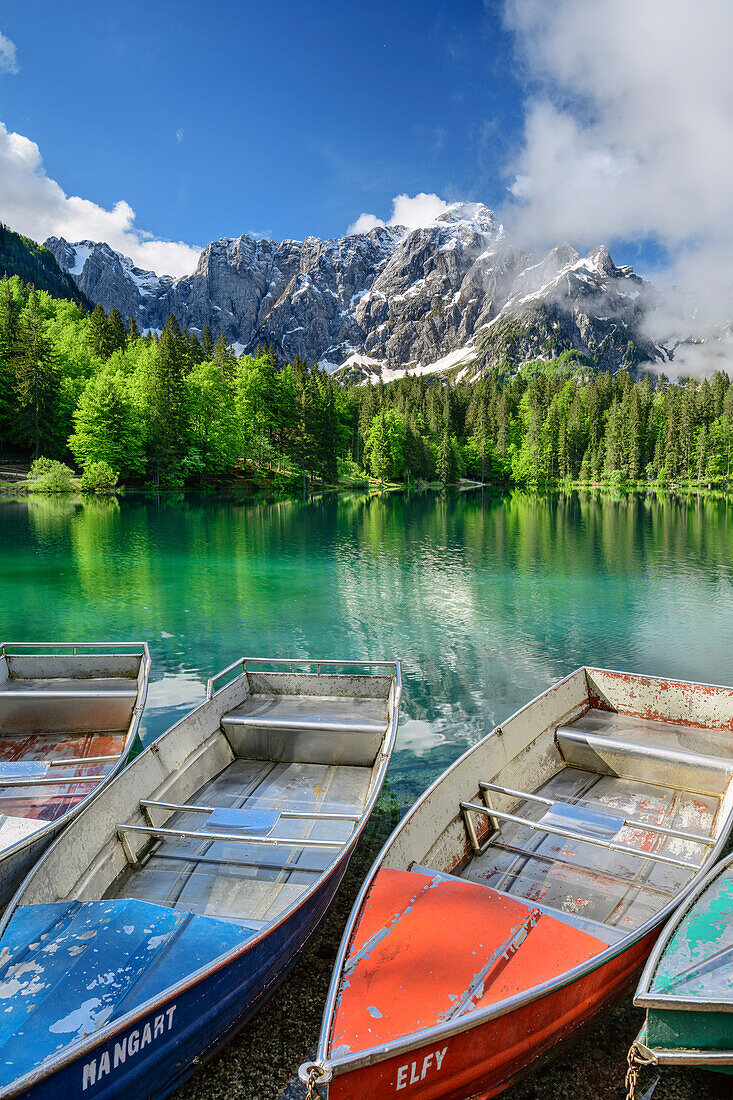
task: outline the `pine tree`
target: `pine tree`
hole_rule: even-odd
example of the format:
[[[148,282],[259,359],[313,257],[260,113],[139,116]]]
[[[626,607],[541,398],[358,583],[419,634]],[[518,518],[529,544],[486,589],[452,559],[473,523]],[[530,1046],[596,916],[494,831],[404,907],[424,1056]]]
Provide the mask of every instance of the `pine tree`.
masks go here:
[[[233,385],[233,379],[234,369],[236,362],[236,357],[234,353],[228,346],[222,332],[219,337],[213,352],[213,361],[217,366],[221,372],[222,379],[230,390]]]
[[[454,479],[454,460],[450,437],[447,431],[444,431],[442,438],[438,455],[436,474],[439,481],[444,485],[451,483]]]
[[[488,429],[486,407],[481,403],[476,414],[473,435],[476,445],[479,463],[479,475],[482,482],[486,479],[486,463],[488,447]]]
[[[679,438],[682,466],[682,472],[685,478],[689,480],[691,464],[693,440],[696,418],[695,411],[695,391],[694,382],[689,382],[685,388],[682,400],[679,431]]]
[[[122,317],[117,309],[113,308],[106,320],[105,331],[105,349],[106,357],[108,357],[116,351],[124,349],[127,343],[127,332]]]
[[[31,286],[26,307],[20,318],[19,351],[16,358],[15,385],[20,411],[19,435],[22,441],[31,447],[36,458],[41,454],[41,443],[50,443],[44,449],[55,450],[54,417],[58,392],[58,375],[53,349],[45,334],[44,325],[37,291]]]
[[[697,477],[698,485],[702,479],[702,475],[707,457],[707,430],[706,425],[704,422],[699,429],[697,443],[698,458]]]
[[[636,386],[631,392],[627,422],[628,442],[628,464],[629,476],[633,479],[639,478],[642,469],[644,442],[644,433],[643,414],[639,397]]]
[[[16,426],[17,412],[17,397],[15,391],[15,360],[18,353],[18,308],[17,303],[11,292],[9,280],[5,276],[0,283],[0,453],[8,444]]]
[[[89,325],[87,331],[87,341],[92,353],[101,359],[106,359],[107,355],[107,316],[105,311],[101,304],[97,304],[91,314],[89,320]]]
[[[673,480],[679,476],[681,463],[680,456],[680,444],[678,426],[678,420],[674,406],[670,402],[670,412],[668,416],[664,461],[664,465],[668,479]]]
[[[180,338],[181,334],[176,318],[171,315],[161,335],[153,365],[150,393],[151,430],[150,434],[152,470],[156,486],[175,487],[183,483],[182,459],[188,450],[187,425],[187,407],[184,374],[183,351]]]
[[[202,353],[204,361],[211,361],[213,354],[213,340],[209,324],[207,323],[203,331],[201,342]]]

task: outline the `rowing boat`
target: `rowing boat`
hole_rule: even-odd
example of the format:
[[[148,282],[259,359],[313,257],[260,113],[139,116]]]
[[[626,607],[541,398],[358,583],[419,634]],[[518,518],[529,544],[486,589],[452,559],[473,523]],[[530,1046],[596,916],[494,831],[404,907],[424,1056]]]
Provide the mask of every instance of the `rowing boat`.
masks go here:
[[[146,695],[150,661],[146,644],[41,644],[4,643],[0,648],[0,907],[8,902],[24,875],[54,838],[104,785],[123,767],[134,748]]]
[[[345,931],[327,999],[316,1059],[301,1066],[300,1078],[327,1100],[375,1100],[394,1095],[409,1100],[485,1100],[502,1092],[622,993],[640,970],[661,925],[721,853],[733,823],[733,689],[582,667],[525,706],[459,759],[423,795],[389,838],[360,892]]]
[[[322,662],[239,660],[208,683],[206,701],[155,741],[81,813],[27,877],[0,926],[0,1096],[44,1100],[57,1097],[166,1096],[262,1003],[293,963],[330,903],[380,791],[395,739],[401,691],[399,663]]]
[[[632,1048],[631,1062],[658,1065],[692,1065],[733,1073],[733,855],[712,869],[670,919],[647,962],[634,999],[636,1005],[647,1010],[645,1022]]]

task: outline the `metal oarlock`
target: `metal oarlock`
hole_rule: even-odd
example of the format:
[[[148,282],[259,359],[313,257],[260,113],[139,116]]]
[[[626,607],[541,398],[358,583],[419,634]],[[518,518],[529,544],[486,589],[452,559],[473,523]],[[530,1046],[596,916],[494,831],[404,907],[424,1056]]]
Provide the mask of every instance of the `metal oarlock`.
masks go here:
[[[331,1081],[333,1076],[332,1071],[322,1063],[318,1062],[307,1062],[300,1067],[298,1073],[299,1078],[307,1087],[306,1096],[307,1100],[319,1100],[320,1094],[318,1087],[319,1084],[325,1084]]]

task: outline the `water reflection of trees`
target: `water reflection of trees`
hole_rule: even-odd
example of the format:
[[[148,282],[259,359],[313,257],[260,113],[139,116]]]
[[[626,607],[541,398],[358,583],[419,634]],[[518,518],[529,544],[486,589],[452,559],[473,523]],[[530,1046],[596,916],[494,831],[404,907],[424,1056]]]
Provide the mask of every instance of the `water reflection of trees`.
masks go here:
[[[454,735],[469,741],[560,675],[585,662],[620,664],[691,676],[689,652],[672,620],[682,578],[691,612],[699,611],[698,642],[700,653],[707,642],[703,625],[722,584],[731,601],[730,548],[731,519],[725,501],[631,496],[615,499],[589,494],[541,496],[519,493],[497,498],[476,492],[453,497],[403,496],[370,500],[352,520],[352,535],[340,557],[340,588],[346,616],[364,648],[388,650],[409,636],[409,649],[401,652],[410,671],[405,709],[428,724],[426,743]],[[669,616],[669,636],[655,628]],[[419,625],[419,630],[400,629],[400,620]]]
[[[22,635],[148,637],[153,647],[154,677],[180,675],[181,693],[242,653],[347,658],[402,657],[405,671],[404,775],[422,773],[476,739],[542,688],[583,662],[613,664],[704,679],[725,678],[722,653],[730,642],[731,580],[731,519],[726,501],[647,496],[612,499],[591,494],[497,496],[479,491],[456,494],[353,494],[267,504],[189,493],[174,503],[169,496],[130,495],[121,500],[50,498],[2,505],[4,564],[0,591]]]

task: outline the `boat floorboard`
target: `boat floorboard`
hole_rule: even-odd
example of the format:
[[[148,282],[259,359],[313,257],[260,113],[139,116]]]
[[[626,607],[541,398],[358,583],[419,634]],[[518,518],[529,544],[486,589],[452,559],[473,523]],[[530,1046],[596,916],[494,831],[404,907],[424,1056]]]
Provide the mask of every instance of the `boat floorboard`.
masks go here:
[[[39,820],[44,824],[59,819],[97,787],[97,783],[83,782],[84,776],[104,775],[116,765],[114,760],[103,763],[86,762],[86,758],[117,757],[124,751],[125,736],[123,732],[111,731],[64,733],[53,731],[46,733],[8,733],[0,731],[0,763],[58,762],[58,766],[49,769],[45,778],[79,776],[79,783],[69,783],[17,786],[7,776],[0,781],[0,813],[9,818],[21,818]],[[2,828],[0,829],[0,848],[3,844]]]
[[[270,835],[295,839],[294,845],[275,846],[243,841],[212,841],[187,838],[167,838],[156,841],[147,855],[112,886],[106,897],[132,898],[254,926],[271,921],[300,896],[329,865],[338,849],[310,849],[297,841],[314,840],[347,841],[355,827],[353,822],[318,820],[317,816],[306,819],[280,819]],[[262,810],[361,814],[366,806],[372,768],[238,759],[189,799],[191,805]],[[165,827],[200,831],[206,819],[200,813],[177,811],[164,822]]]
[[[594,920],[630,932],[647,920],[692,877],[693,870],[649,861],[638,856],[536,831],[527,826],[504,822],[486,849],[474,857],[460,875],[467,880],[484,884],[510,895]],[[706,836],[710,836],[719,799],[566,766],[537,791],[544,797],[571,802],[581,807]],[[700,864],[708,850],[701,845],[637,828],[624,827],[617,837],[618,843]],[[547,806],[523,800],[512,809],[517,815],[534,820],[542,818]]]

